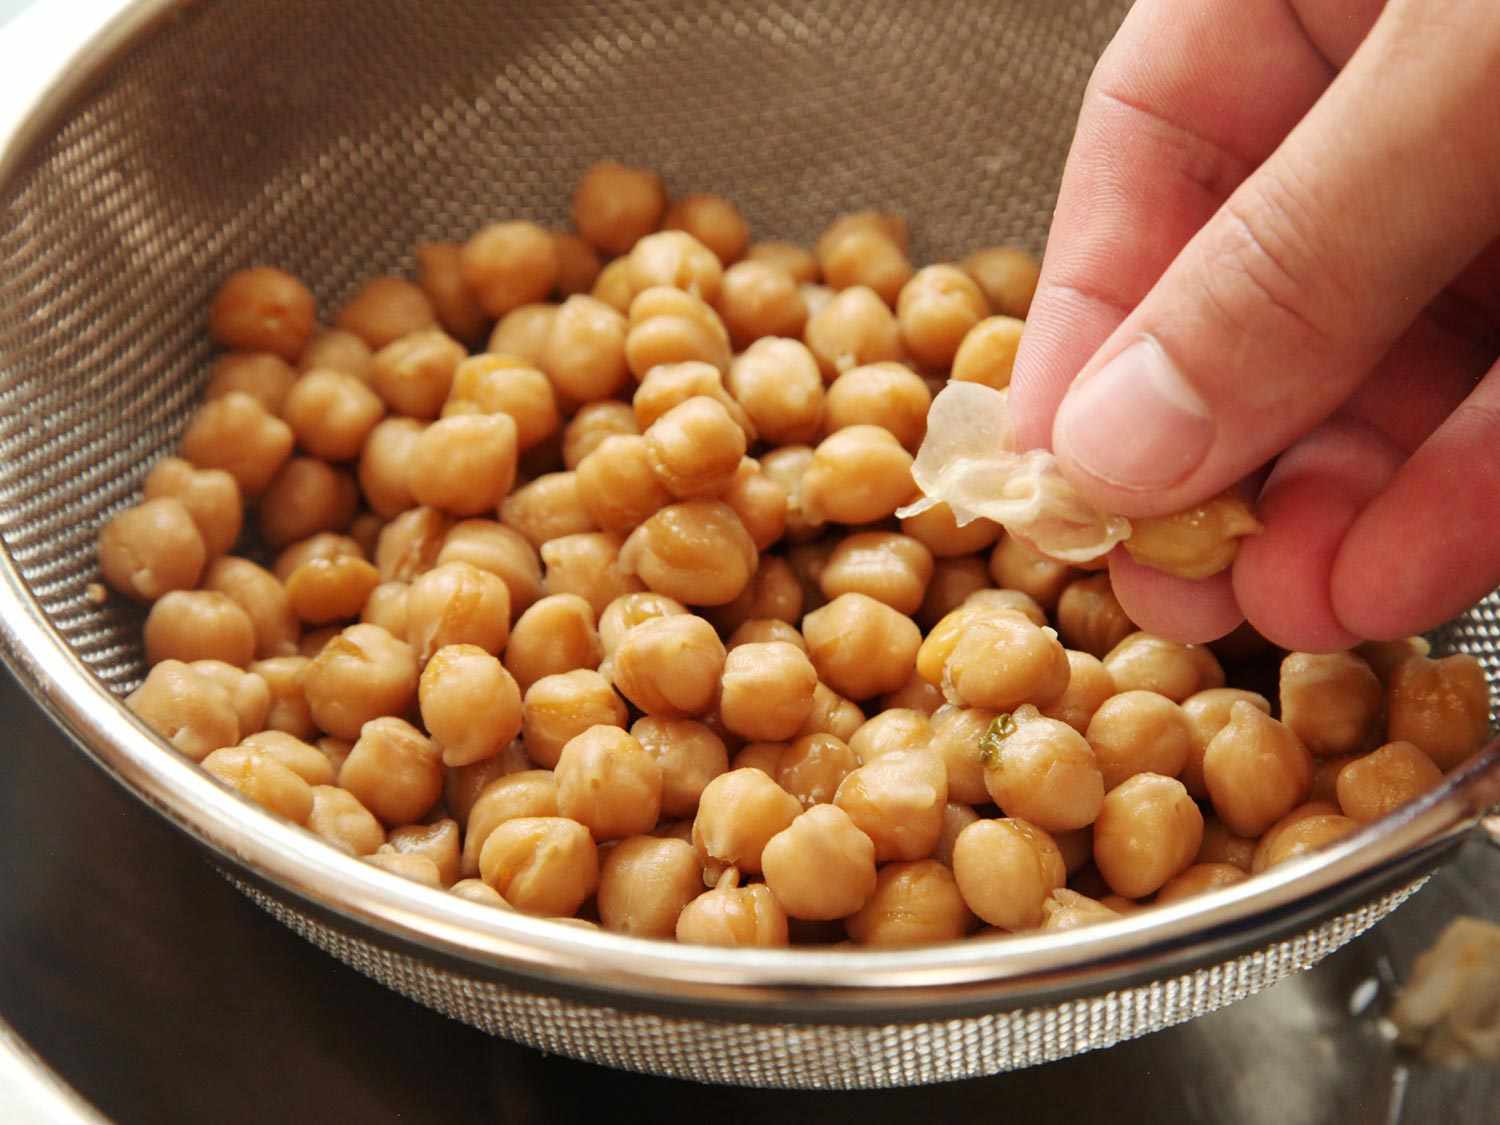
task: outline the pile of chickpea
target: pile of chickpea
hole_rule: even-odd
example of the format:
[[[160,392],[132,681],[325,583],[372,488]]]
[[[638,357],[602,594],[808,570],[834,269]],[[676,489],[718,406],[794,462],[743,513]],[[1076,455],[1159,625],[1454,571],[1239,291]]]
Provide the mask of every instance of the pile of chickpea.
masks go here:
[[[1108,576],[1053,561],[984,520],[960,528],[944,506],[898,522],[933,393],[949,378],[1006,387],[1038,267],[1023,251],[985,248],[958,265],[912,266],[904,221],[870,211],[837,218],[811,251],[785,242],[755,243],[734,205],[709,194],[670,199],[657,175],[606,161],[587,170],[573,197],[574,235],[515,220],[416,250],[416,279],[375,277],[320,329],[312,293],[289,274],[262,266],[230,275],[211,304],[210,333],[223,348],[175,456],[150,470],[142,501],[102,527],[98,562],[112,590],[150,605],[143,634],[149,674],[127,704],[168,742],[248,798],[371,864],[477,902],[635,935],[723,945],[904,944],[1077,926],[1226,885],[1334,839],[1424,791],[1481,744],[1488,725],[1488,687],[1471,657],[1432,660],[1416,639],[1283,660],[1278,701],[1228,686],[1215,652],[1137,632],[1111,593]],[[1172,541],[1159,550],[1215,553],[1223,544]]]

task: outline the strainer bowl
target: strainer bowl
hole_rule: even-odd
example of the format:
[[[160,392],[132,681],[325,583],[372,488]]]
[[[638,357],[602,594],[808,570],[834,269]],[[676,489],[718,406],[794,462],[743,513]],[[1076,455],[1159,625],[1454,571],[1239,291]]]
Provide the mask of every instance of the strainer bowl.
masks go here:
[[[1124,11],[1120,0],[908,3],[898,0],[798,2],[441,3],[412,0],[87,0],[35,9],[0,66],[0,541],[0,642],[17,679],[102,768],[191,837],[259,905],[340,959],[412,998],[496,1034],[609,1065],[722,1083],[845,1088],[933,1082],[1030,1065],[1119,1041],[1209,1011],[1314,963],[1394,909],[1465,836],[1500,785],[1500,750],[1493,746],[1421,801],[1323,851],[1235,887],[1084,930],[900,951],[721,950],[643,941],[496,912],[397,878],[346,856],[241,800],[163,744],[119,703],[142,675],[138,611],[88,600],[98,524],[132,500],[150,463],[175,443],[206,373],[205,307],[219,278],[251,262],[277,263],[309,281],[326,311],[371,273],[410,270],[409,248],[421,238],[460,238],[486,220],[516,215],[560,225],[571,186],[588,162],[608,156],[659,168],[675,189],[721,191],[737,200],[758,232],[808,240],[839,209],[881,205],[911,216],[917,256],[931,260],[1001,240],[1041,249],[1074,116],[1089,69]],[[1434,639],[1478,654],[1493,682],[1500,667],[1500,604],[1494,596]]]

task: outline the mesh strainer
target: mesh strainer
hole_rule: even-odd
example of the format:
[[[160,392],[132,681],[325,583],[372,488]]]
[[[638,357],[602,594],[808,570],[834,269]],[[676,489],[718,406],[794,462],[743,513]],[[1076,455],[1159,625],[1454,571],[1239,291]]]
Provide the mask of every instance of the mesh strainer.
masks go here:
[[[1117,0],[969,0],[936,6],[888,0],[513,3],[323,0],[87,1],[41,9],[26,48],[0,61],[9,118],[0,119],[0,620],[8,663],[36,698],[107,771],[200,842],[246,894],[304,936],[393,989],[495,1034],[612,1065],[719,1082],[791,1086],[860,1087],[938,1081],[1024,1066],[1116,1042],[1211,1010],[1312,964],[1395,908],[1494,798],[1495,749],[1418,805],[1326,851],[1235,888],[1082,931],[902,952],[725,951],[637,941],[496,912],[395,879],[262,814],[162,747],[116,700],[141,677],[138,614],[86,600],[97,523],[130,500],[150,462],[175,441],[206,369],[205,306],[217,279],[238,265],[271,261],[299,273],[332,308],[366,275],[410,268],[408,250],[419,238],[460,237],[492,217],[521,215],[556,224],[580,169],[605,154],[662,169],[671,185],[731,194],[758,230],[809,240],[836,210],[878,204],[912,216],[920,258],[941,258],[985,242],[1018,241],[1040,250],[1083,81],[1125,7]],[[1500,603],[1492,598],[1438,638],[1476,653],[1500,673]]]

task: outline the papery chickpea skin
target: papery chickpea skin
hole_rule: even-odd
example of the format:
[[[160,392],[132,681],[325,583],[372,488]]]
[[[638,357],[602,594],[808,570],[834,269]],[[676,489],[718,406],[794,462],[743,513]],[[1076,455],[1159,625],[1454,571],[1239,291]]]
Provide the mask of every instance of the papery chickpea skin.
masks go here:
[[[203,392],[203,401],[211,401],[232,392],[246,393],[258,400],[269,413],[279,414],[286,395],[297,378],[297,372],[287,361],[276,355],[264,352],[234,352],[218,357],[212,364],[208,381]]]
[[[693,720],[675,720],[644,716],[632,725],[629,731],[660,766],[662,775],[661,812],[664,817],[690,817],[696,812],[701,794],[709,782],[729,769],[728,755],[723,740],[704,724]]]
[[[910,618],[865,595],[848,592],[803,618],[803,632],[811,658],[821,680],[836,691],[856,701],[899,689],[911,675],[922,635]]]
[[[1444,771],[1454,768],[1479,749],[1487,737],[1490,696],[1483,668],[1471,654],[1457,654],[1436,660],[1417,655],[1398,664],[1390,674],[1386,700],[1388,717],[1387,736],[1391,741],[1408,741],[1419,747]]]
[[[387,276],[375,278],[365,284],[337,314],[335,326],[356,336],[372,349],[378,350],[408,335],[432,328],[436,322],[436,314],[430,301],[420,287],[405,279]]]
[[[539,680],[547,676],[583,669],[594,670],[604,655],[595,623],[595,616],[589,603],[575,594],[544,596],[527,609],[516,621],[503,656],[505,667],[515,678],[523,693]]]
[[[150,499],[113,517],[100,531],[98,549],[99,567],[106,582],[116,591],[139,601],[154,601],[171,592],[192,590],[198,583],[207,556],[204,540],[187,507],[175,496]]]
[[[746,588],[760,561],[753,541],[731,508],[721,502],[699,500],[664,507],[631,533],[619,555],[623,567],[639,576],[648,588],[689,605],[721,605],[733,600]]]
[[[243,609],[226,595],[212,591],[179,591],[166,593],[154,603],[144,625],[145,658],[149,666],[170,659],[188,662],[206,659],[218,660],[242,668],[248,666],[255,656],[255,633],[253,623]]]
[[[979,383],[997,390],[1003,390],[1009,386],[1024,324],[1021,320],[1006,316],[994,316],[980,321],[968,330],[953,357],[950,378],[955,381]]]
[[[908,352],[924,367],[943,368],[950,366],[966,335],[989,314],[989,305],[978,285],[961,268],[945,265],[932,265],[919,271],[901,288],[896,307],[902,340]]]
[[[879,861],[924,859],[932,854],[941,833],[948,788],[945,765],[939,757],[921,750],[888,753],[851,772],[839,786],[833,802],[849,814],[855,824],[873,840]]]
[[[1181,707],[1155,692],[1134,690],[1113,695],[1099,707],[1088,726],[1086,736],[1103,772],[1105,787],[1112,789],[1136,773],[1152,773],[1175,778],[1184,770],[1192,752],[1193,734],[1190,724]]]
[[[580,180],[572,196],[572,215],[575,227],[588,243],[607,254],[627,254],[639,240],[659,227],[667,207],[667,193],[660,177],[649,170],[631,167],[612,161],[602,161],[591,166]]]
[[[704,867],[735,868],[748,873],[760,873],[763,848],[770,839],[791,824],[802,811],[802,805],[765,773],[757,769],[735,769],[716,777],[703,790],[693,828],[693,842]]]
[[[953,847],[953,876],[967,907],[989,924],[1011,932],[1038,928],[1044,920],[1043,904],[1052,892],[1065,884],[1066,870],[1060,853],[1051,838],[1042,830],[1026,822],[1012,818],[997,820],[979,820],[960,831]]]
[[[952,870],[934,858],[916,861],[889,863],[880,869],[874,890],[861,909],[846,919],[845,926],[851,939],[861,945],[888,946],[907,946],[957,940],[970,931],[974,924],[974,915],[966,904]]]
[[[486,840],[480,856],[480,871],[484,882],[519,912],[549,917],[570,918],[595,891],[599,881],[598,850],[586,827],[565,817],[523,817],[507,821],[496,828]]]
[[[1307,797],[1312,773],[1312,758],[1293,732],[1249,702],[1239,701],[1232,705],[1228,722],[1208,744],[1203,761],[1204,781],[1216,814],[1232,832],[1242,836],[1258,836]]]
[[[1438,786],[1442,779],[1441,771],[1424,752],[1408,742],[1392,742],[1368,754],[1354,759],[1339,771],[1336,787],[1338,802],[1343,814],[1361,823],[1371,822]]]
[[[903,359],[903,350],[898,323],[890,309],[873,290],[861,285],[838,293],[823,307],[810,315],[804,333],[804,341],[817,360],[826,381],[831,381],[842,373],[863,365]]]
[[[605,929],[639,937],[672,938],[684,907],[703,892],[701,866],[695,851],[687,840],[637,836],[619,841],[603,859],[598,890],[599,918]]]
[[[1043,716],[1029,704],[1008,716],[997,716],[981,741],[980,752],[987,792],[1006,816],[1022,818],[1052,833],[1069,832],[1092,824],[1101,809],[1108,781],[1089,742],[1064,723]]]
[[[164,660],[153,667],[142,685],[125,698],[125,705],[173,747],[194,760],[201,760],[215,750],[236,744],[241,737],[239,717],[229,693],[211,679],[194,670],[191,665],[178,660]]]
[[[820,576],[820,586],[825,596],[831,600],[845,593],[863,593],[907,615],[915,614],[921,605],[933,570],[932,556],[925,546],[911,537],[891,532],[862,532],[845,537],[835,548]]]
[[[1203,834],[1203,816],[1179,780],[1142,772],[1108,792],[1093,828],[1094,859],[1099,871],[1114,892],[1135,900],[1150,894],[1191,865],[1198,852]]]
[[[558,270],[557,252],[552,236],[537,225],[526,221],[508,221],[487,226],[472,236],[460,250],[460,267],[463,280],[481,309],[491,317],[499,317],[517,307],[543,300],[555,286]]]
[[[312,334],[316,319],[315,299],[309,290],[292,275],[272,267],[260,266],[238,271],[227,278],[215,295],[209,311],[209,331],[218,344],[234,350],[271,353],[289,361],[296,359]]]
[[[911,477],[912,457],[888,431],[880,427],[862,424],[846,427],[824,439],[817,447],[802,476],[798,498],[803,514],[815,522],[830,521],[846,524],[872,523],[890,516],[914,494],[915,486]]]
[[[375,355],[372,362],[371,386],[392,413],[422,419],[437,419],[450,392],[456,368],[468,356],[464,346],[438,329],[429,329],[401,336],[383,347]]]
[[[614,684],[622,694],[646,714],[668,719],[685,718],[706,713],[714,704],[726,659],[725,649],[711,625],[701,618],[683,613],[649,619],[629,629],[610,657]]]
[[[876,888],[875,844],[854,823],[846,812],[833,805],[819,804],[800,814],[790,825],[768,841],[761,855],[766,883],[789,916],[808,920],[831,920],[858,912]]]
[[[292,451],[294,438],[291,428],[282,420],[269,414],[257,399],[239,392],[233,392],[199,407],[182,438],[179,449],[184,459],[201,469],[221,469],[233,476],[243,497],[252,499],[260,496]]]
[[[310,713],[320,728],[336,737],[357,738],[366,723],[378,717],[404,714],[416,699],[418,664],[412,647],[375,625],[357,624],[344,629],[306,666],[301,682]]]
[[[730,363],[727,388],[747,413],[760,435],[768,441],[785,444],[809,441],[818,436],[825,399],[824,383],[815,358],[799,339],[763,338],[752,343]]]
[[[228,552],[239,537],[243,520],[243,506],[238,487],[232,476],[222,470],[194,468],[189,462],[173,457],[158,462],[147,476],[143,486],[143,498],[145,502],[163,498],[175,498],[186,508],[202,539],[206,559],[212,560]]]

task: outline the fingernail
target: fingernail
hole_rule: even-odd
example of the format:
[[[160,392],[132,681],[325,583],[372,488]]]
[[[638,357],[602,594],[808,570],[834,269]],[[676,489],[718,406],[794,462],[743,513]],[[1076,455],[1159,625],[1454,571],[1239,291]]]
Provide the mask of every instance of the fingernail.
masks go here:
[[[1204,403],[1154,338],[1143,335],[1093,374],[1075,385],[1063,400],[1054,427],[1054,449],[1100,480],[1121,488],[1151,490],[1176,485],[1205,459],[1214,438],[1214,424]]]

